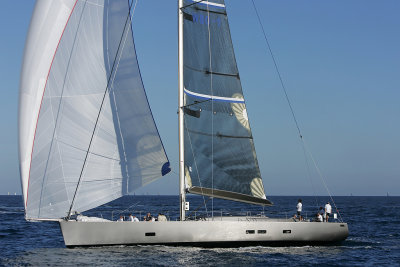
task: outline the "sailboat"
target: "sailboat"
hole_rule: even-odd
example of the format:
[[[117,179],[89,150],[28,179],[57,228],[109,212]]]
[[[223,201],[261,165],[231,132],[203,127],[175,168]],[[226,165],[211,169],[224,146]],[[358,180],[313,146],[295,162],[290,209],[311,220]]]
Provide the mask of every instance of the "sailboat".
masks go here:
[[[66,247],[85,246],[153,244],[177,245],[232,246],[246,245],[331,243],[345,240],[348,235],[348,225],[340,221],[324,223],[258,216],[233,216],[188,220],[185,213],[190,209],[185,197],[188,193],[264,206],[273,205],[266,197],[259,167],[232,43],[224,0],[178,0],[179,40],[179,165],[180,219],[176,221],[140,222],[118,222],[96,217],[84,217],[81,213],[132,193],[137,189],[169,173],[170,164],[148,103],[137,60],[131,24],[134,2],[125,0],[38,0],[35,6],[25,47],[20,87],[19,112],[19,160],[26,221],[54,221],[59,222]]]

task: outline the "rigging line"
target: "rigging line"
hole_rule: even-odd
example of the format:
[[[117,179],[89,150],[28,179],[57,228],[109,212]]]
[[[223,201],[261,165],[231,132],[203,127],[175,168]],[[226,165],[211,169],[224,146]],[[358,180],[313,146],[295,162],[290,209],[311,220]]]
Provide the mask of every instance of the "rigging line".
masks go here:
[[[56,138],[57,143],[59,143],[64,144],[64,145],[77,150],[79,151],[86,152],[86,150],[80,148],[73,145],[67,143],[61,140],[57,139]],[[113,158],[105,155],[97,154],[99,153],[89,152],[90,154],[103,158],[115,161],[119,161],[119,159]]]
[[[319,208],[320,205],[319,204],[318,199],[316,193],[315,187],[313,182],[312,179],[309,163],[307,156],[306,150],[304,142],[302,142],[302,148],[305,161],[306,165],[306,166],[308,177],[310,181],[312,187],[315,200],[316,207]]]
[[[290,108],[292,116],[298,131],[300,138],[302,138],[302,136],[299,125],[296,118],[294,111],[287,93],[286,87],[285,86],[280,72],[275,58],[273,53],[269,42],[265,31],[259,15],[257,9],[255,5],[254,0],[252,0],[252,3],[256,14],[258,19],[259,24],[261,28],[268,48],[274,64],[276,72],[277,72],[280,82],[280,83],[285,95],[285,97]]]
[[[193,147],[189,130],[188,131],[186,120],[184,115],[184,123],[186,130],[188,133],[189,141],[193,158],[196,170],[197,176],[202,193],[203,202],[204,204],[207,216],[208,216],[208,212],[206,203],[203,190],[199,173],[196,158],[194,152]]]
[[[304,144],[307,151],[310,156],[317,171],[320,177],[323,182],[324,186],[328,193],[331,200],[334,205],[335,208],[339,215],[341,222],[343,222],[343,220],[339,211],[336,205],[328,187],[326,183],[325,179],[320,170],[313,156],[304,139],[303,137],[303,144]]]
[[[119,212],[118,214],[117,212],[117,216],[121,214],[122,213],[126,212],[127,211],[134,206],[138,205],[140,202],[141,201],[139,201],[135,203],[130,206],[124,210]]]
[[[190,212],[191,213],[187,216],[189,217],[194,213],[196,213],[201,207],[201,206],[200,204],[197,208]],[[213,197],[209,197],[205,203],[203,204],[205,204]],[[208,218],[208,214],[206,211],[207,216]],[[195,219],[196,221],[196,217],[195,215]]]
[[[302,141],[303,144],[307,150],[310,155],[316,169],[319,174],[320,178],[321,178],[326,189],[338,213],[339,213],[340,219],[342,219],[340,214],[334,202],[331,194],[326,184],[325,180],[320,171],[314,159],[310,150],[308,149],[304,139],[301,133],[299,125],[295,115],[294,110],[292,106],[289,98],[281,75],[276,61],[270,45],[265,31],[258,12],[256,6],[254,2],[254,0],[252,0],[252,2],[258,21],[263,33],[264,37],[275,67],[277,73],[283,90],[288,104],[290,108],[292,116],[298,131],[299,136]]]
[[[110,74],[107,80],[107,85],[104,92],[97,117],[95,123],[94,127],[89,143],[88,147],[79,177],[77,185],[74,194],[70,207],[67,218],[69,219],[71,215],[74,203],[78,190],[86,164],[86,163],[89,153],[94,136],[100,116],[107,92],[109,89],[110,82],[113,75],[114,70],[123,39],[127,26],[129,20],[130,22],[130,12],[128,12],[128,15],[125,22],[124,29],[121,36],[117,50],[112,67]],[[132,7],[133,1],[129,3],[129,7],[128,10],[130,11]]]
[[[211,41],[210,20],[209,3],[208,1],[206,2],[207,8],[207,18],[208,36],[208,40],[209,60],[210,80],[210,83],[211,95],[214,95],[213,90],[213,77],[212,60]],[[211,186],[212,193],[212,197],[214,194],[213,190],[214,188],[214,169],[213,165],[214,157],[214,138],[215,137],[211,136],[211,170],[212,188]],[[214,130],[214,115],[213,117],[214,109],[214,101],[212,101],[211,104],[212,113],[211,114],[211,131],[213,134]],[[212,217],[214,220],[214,198],[212,198]]]

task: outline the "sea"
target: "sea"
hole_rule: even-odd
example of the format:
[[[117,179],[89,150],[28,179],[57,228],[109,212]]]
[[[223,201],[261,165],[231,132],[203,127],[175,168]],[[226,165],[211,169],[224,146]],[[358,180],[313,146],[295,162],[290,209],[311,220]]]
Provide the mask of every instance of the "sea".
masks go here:
[[[177,247],[163,246],[114,246],[75,248],[71,249],[65,247],[58,222],[25,222],[22,196],[0,196],[0,266],[7,266],[311,266],[400,266],[400,197],[337,196],[332,198],[337,208],[338,217],[349,224],[349,237],[341,243],[330,246],[306,246],[278,247],[256,246],[233,248]],[[223,215],[264,215],[272,217],[292,217],[296,212],[297,199],[302,198],[304,216],[309,219],[328,201],[333,202],[329,197],[297,196],[274,196],[269,198],[274,202],[274,206],[265,208],[223,200],[207,199],[192,195],[189,199],[190,205],[189,216],[212,216],[217,217]],[[148,212],[154,214],[163,213],[171,220],[177,220],[179,213],[179,196],[142,195],[140,196],[126,196],[102,206],[84,213],[84,215],[116,219],[121,215],[126,216],[133,212],[140,219]]]

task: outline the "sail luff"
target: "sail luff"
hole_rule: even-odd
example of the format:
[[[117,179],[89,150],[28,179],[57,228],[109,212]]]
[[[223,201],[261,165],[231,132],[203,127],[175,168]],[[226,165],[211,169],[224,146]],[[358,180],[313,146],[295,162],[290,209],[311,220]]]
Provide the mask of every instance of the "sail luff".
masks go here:
[[[21,181],[25,211],[27,207],[32,158],[38,121],[48,77],[54,60],[55,55],[66,27],[76,5],[77,0],[73,2],[69,1],[60,1],[54,4],[48,1],[37,1],[35,5],[34,12],[31,21],[27,39],[24,51],[24,62],[22,66],[21,75],[19,105],[19,156]],[[46,18],[53,15],[57,18],[53,24],[46,27],[52,28],[51,34],[46,36],[38,30],[46,23]],[[40,54],[36,54],[36,47],[31,44],[41,47],[45,47],[45,53]],[[37,85],[36,77],[40,77]],[[33,66],[36,62],[37,66]]]

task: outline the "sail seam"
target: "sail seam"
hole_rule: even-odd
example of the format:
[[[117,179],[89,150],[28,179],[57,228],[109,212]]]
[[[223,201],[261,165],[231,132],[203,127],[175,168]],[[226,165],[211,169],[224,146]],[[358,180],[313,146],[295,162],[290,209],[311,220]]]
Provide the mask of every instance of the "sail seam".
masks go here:
[[[94,182],[111,181],[117,180],[121,180],[124,178],[122,177],[115,177],[111,178],[99,179],[85,180],[80,183],[86,184],[84,183],[88,184]],[[68,181],[63,181],[65,182],[52,182],[48,184],[73,184],[77,182],[71,181],[73,182]],[[141,175],[136,175],[138,176],[133,175],[132,177],[134,178],[137,177],[141,177]],[[66,179],[70,178],[72,179],[75,177],[68,177],[67,175]]]
[[[56,48],[50,65],[48,73],[46,78],[46,82],[44,88],[40,105],[36,123],[35,129],[32,146],[31,157],[29,171],[28,180],[27,193],[27,197],[25,203],[25,208],[26,210],[27,206],[29,195],[30,175],[32,164],[33,151],[35,142],[35,138],[39,119],[41,109],[45,92],[48,80],[57,51],[66,28],[73,12],[78,1],[79,0],[76,0],[69,16],[62,32]]]
[[[104,7],[104,5],[103,5],[89,1],[86,1],[87,4],[89,4],[100,7]]]
[[[78,150],[80,151],[87,152],[86,150],[82,149],[67,143],[63,141],[57,139],[57,142],[65,145]],[[119,161],[119,159],[114,158],[103,155],[97,153],[91,152],[89,151],[90,154],[98,156],[104,158],[116,161]]]

